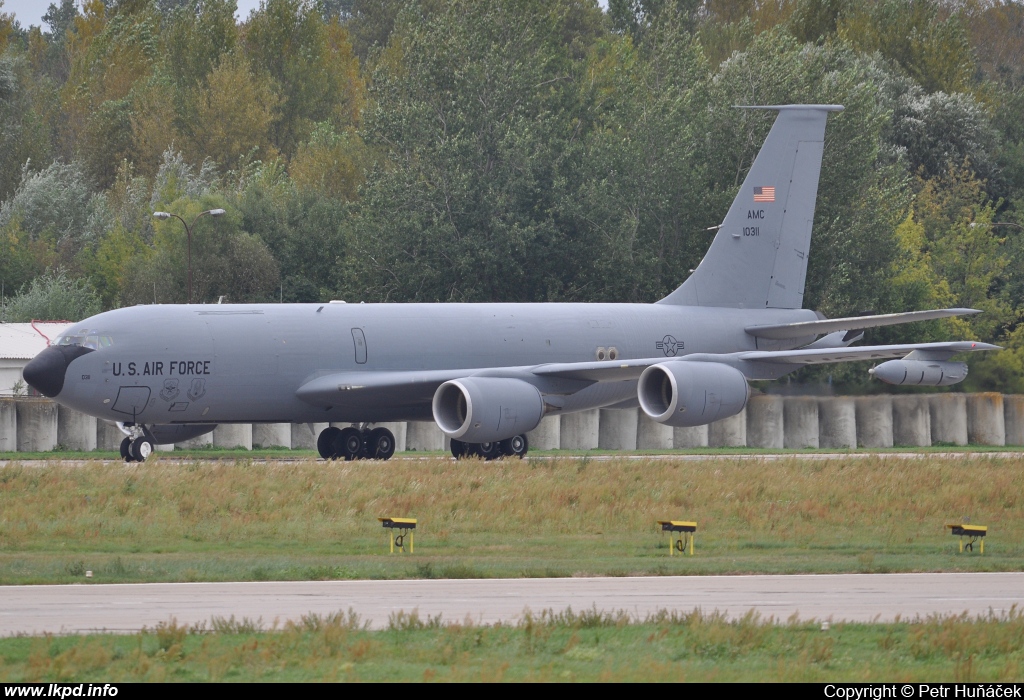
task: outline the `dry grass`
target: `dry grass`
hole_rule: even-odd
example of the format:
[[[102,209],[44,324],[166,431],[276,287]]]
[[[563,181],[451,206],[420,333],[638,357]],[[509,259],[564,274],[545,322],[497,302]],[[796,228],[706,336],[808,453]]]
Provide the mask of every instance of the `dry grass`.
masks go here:
[[[432,459],[418,462],[170,463],[157,459],[140,466],[105,464],[29,466],[9,465],[0,469],[0,582],[72,580],[91,568],[100,580],[185,580],[239,578],[330,578],[376,576],[455,576],[655,573],[984,569],[1020,569],[1024,563],[1024,497],[1019,485],[1024,459],[994,455],[986,457],[900,459],[877,457],[822,461],[797,457],[774,460],[561,459],[488,463]],[[380,557],[386,540],[375,518],[386,515],[418,517],[416,557]],[[697,557],[668,559],[654,522],[668,517],[698,520]],[[985,556],[953,556],[954,543],[943,524],[964,517],[991,527]]]
[[[736,621],[715,613],[660,613],[639,621],[624,614],[567,611],[528,617],[516,625],[484,626],[419,619],[415,614],[396,617],[385,631],[368,631],[353,612],[311,617],[268,631],[249,621],[218,620],[192,629],[170,622],[138,635],[0,639],[0,681],[243,681],[376,680],[473,681],[533,680],[552,681],[761,681],[944,682],[1020,681],[1024,658],[1024,618],[1014,610],[1004,617],[941,617],[889,624],[834,624],[826,631],[816,622],[765,620],[752,613]]]

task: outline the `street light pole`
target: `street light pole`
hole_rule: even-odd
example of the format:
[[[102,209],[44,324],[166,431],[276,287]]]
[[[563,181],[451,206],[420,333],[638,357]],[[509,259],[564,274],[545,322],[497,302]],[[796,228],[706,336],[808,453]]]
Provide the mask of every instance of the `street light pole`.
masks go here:
[[[200,218],[206,215],[214,217],[219,217],[225,213],[225,209],[212,209],[199,213],[192,222],[191,226],[181,217],[176,214],[165,212],[154,212],[153,217],[159,220],[166,220],[172,217],[176,218],[181,221],[185,227],[187,236],[187,285],[188,303],[192,304],[192,272],[191,255],[192,233],[191,229]]]

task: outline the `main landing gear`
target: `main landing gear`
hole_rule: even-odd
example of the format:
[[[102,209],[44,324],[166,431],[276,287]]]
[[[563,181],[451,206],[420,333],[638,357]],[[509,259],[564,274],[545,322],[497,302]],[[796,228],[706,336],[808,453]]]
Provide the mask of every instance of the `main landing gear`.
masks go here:
[[[154,450],[154,442],[146,433],[145,429],[139,425],[119,424],[119,428],[127,435],[120,444],[120,454],[123,460],[128,463],[137,462],[144,462]]]
[[[478,456],[488,461],[500,458],[505,456],[523,458],[528,450],[528,441],[525,434],[520,434],[508,439],[500,441],[480,443],[467,443],[455,439],[451,439],[451,451],[456,460],[472,456]]]
[[[394,455],[396,445],[394,436],[390,430],[380,427],[369,430],[352,427],[341,429],[331,426],[322,431],[317,440],[317,449],[322,458],[331,460],[342,459],[349,461],[357,459],[373,459],[388,460]]]

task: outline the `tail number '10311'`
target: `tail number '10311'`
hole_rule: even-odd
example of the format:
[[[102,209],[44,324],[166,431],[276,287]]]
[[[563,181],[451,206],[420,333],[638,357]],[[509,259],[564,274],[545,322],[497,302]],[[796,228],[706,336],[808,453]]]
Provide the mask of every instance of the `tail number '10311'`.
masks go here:
[[[755,236],[759,236],[759,227],[755,226],[753,227],[743,227],[743,235],[749,237]]]

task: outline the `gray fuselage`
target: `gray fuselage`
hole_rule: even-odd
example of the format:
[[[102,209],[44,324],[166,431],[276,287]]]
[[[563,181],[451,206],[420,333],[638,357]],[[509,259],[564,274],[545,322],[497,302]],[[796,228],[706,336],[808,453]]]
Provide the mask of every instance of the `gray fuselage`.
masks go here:
[[[312,405],[295,395],[305,383],[325,375],[434,370],[475,370],[609,359],[676,357],[693,353],[726,353],[756,349],[756,340],[743,329],[752,324],[789,323],[816,319],[810,310],[708,308],[661,304],[324,304],[198,305],[137,306],[102,313],[71,326],[65,336],[86,335],[108,339],[105,344],[70,361],[58,400],[65,405],[106,420],[152,424],[256,422],[365,422],[431,420],[430,402],[420,399],[369,405],[363,400],[341,398],[331,406]],[[567,398],[563,409],[568,412],[635,401],[636,381],[598,383]]]

